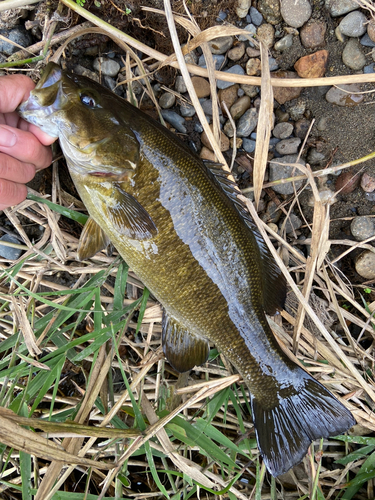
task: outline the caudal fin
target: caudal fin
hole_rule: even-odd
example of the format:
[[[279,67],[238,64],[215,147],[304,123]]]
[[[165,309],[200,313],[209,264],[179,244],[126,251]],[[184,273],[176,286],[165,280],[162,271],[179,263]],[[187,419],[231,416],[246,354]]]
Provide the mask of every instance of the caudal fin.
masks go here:
[[[286,472],[292,467],[300,462],[306,454],[309,446],[313,440],[323,437],[336,436],[346,431],[356,423],[351,413],[322,385],[301,369],[300,370],[302,377],[302,381],[292,394],[284,397],[280,394],[278,406],[268,409],[263,408],[261,402],[252,396],[251,402],[255,429],[259,449],[268,470],[274,476],[278,476]]]

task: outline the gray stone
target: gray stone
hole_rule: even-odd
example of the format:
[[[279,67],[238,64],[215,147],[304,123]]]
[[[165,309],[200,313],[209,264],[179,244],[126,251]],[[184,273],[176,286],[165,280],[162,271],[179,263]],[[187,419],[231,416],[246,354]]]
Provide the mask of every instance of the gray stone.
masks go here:
[[[187,92],[187,88],[185,84],[184,80],[182,76],[177,76],[175,85],[175,89],[177,92],[182,94]]]
[[[213,115],[212,104],[212,100],[210,99],[206,99],[205,101],[201,103],[202,107],[203,110],[206,115],[211,116]],[[218,108],[219,115],[223,114],[222,113],[220,106],[217,106]]]
[[[275,43],[274,48],[276,50],[281,52],[288,49],[289,48],[293,45],[293,34],[287,34]]]
[[[297,163],[297,155],[289,155],[283,157],[272,160],[269,165],[269,181],[271,182],[292,177],[301,175],[301,171],[294,167],[289,165]],[[292,194],[294,193],[293,182],[288,182],[284,184],[278,184],[271,187],[276,192],[286,195]],[[295,189],[299,189],[302,185],[304,181],[303,180],[299,180],[294,183]],[[298,163],[304,166],[305,164],[304,160],[299,159]]]
[[[375,223],[373,217],[363,216],[358,216],[353,219],[350,226],[351,232],[354,238],[358,241],[363,241],[375,235]]]
[[[252,24],[248,24],[244,29],[245,31],[249,32],[250,35],[256,35],[257,30],[256,26]],[[250,41],[252,37],[248,37],[244,35],[241,35],[237,38],[241,41],[249,41],[249,43],[253,48],[254,44]]]
[[[32,39],[30,33],[21,26],[18,26],[11,30],[12,31],[6,30],[0,30],[0,34],[5,37],[14,42],[24,47],[28,47],[32,43]],[[0,40],[0,52],[1,52],[9,56],[20,49],[14,45],[13,45],[6,41]]]
[[[103,75],[112,77],[116,77],[120,70],[120,64],[113,60],[108,58],[103,57],[99,57],[94,60],[93,66],[95,70]]]
[[[218,15],[216,19],[217,22],[221,22],[225,20],[227,17],[227,13],[225,11],[221,10],[220,10]]]
[[[375,65],[371,64],[366,66],[363,68],[363,73],[366,74],[374,73],[374,66]]]
[[[327,129],[328,123],[328,117],[324,116],[322,116],[318,121],[316,125],[316,126],[319,131],[323,131]]]
[[[359,255],[356,260],[355,265],[356,270],[359,275],[368,280],[375,279],[375,253],[370,250],[366,250]]]
[[[342,20],[339,25],[341,33],[347,36],[352,37],[359,37],[366,33],[367,25],[367,20],[366,15],[359,11],[353,11],[346,15]]]
[[[286,122],[282,122],[277,124],[274,128],[272,132],[274,137],[281,139],[285,139],[289,137],[292,133],[294,128],[292,123]]]
[[[180,107],[180,114],[184,117],[190,117],[194,116],[196,112],[194,106],[187,103],[183,103]]]
[[[348,13],[354,10],[358,9],[359,5],[355,0],[325,0],[325,5],[328,10],[333,17],[337,17]]]
[[[299,99],[294,105],[289,107],[288,110],[290,117],[293,121],[296,121],[302,118],[305,112],[306,108],[306,102],[301,99]]]
[[[246,111],[238,121],[237,126],[237,137],[248,137],[251,133],[256,128],[258,120],[258,110],[255,108],[251,108]]]
[[[225,59],[225,56],[218,54],[213,54],[213,61],[215,69],[218,70],[220,69]],[[198,65],[201,67],[205,68],[207,67],[204,55],[202,54],[199,59],[198,61]]]
[[[279,66],[276,59],[272,57],[269,57],[268,62],[269,60],[269,70],[271,71],[275,71],[279,69]]]
[[[261,13],[254,7],[250,7],[250,16],[253,24],[257,25],[255,26],[259,26],[261,25],[263,21],[263,17]]]
[[[258,9],[264,17],[266,21],[274,25],[278,24],[281,20],[280,9],[280,0],[259,0],[257,6]]]
[[[241,88],[244,92],[247,95],[251,98],[255,97],[259,92],[259,87],[257,86],[252,85],[248,84],[243,84],[242,83]]]
[[[342,59],[344,64],[355,71],[359,71],[362,70],[366,63],[366,58],[361,49],[359,42],[354,38],[350,38],[344,48],[342,55]]]
[[[161,108],[166,109],[173,107],[176,101],[176,99],[175,95],[169,92],[166,92],[162,94],[159,100],[159,104]]]
[[[375,42],[371,40],[371,39],[368,34],[369,33],[365,33],[362,37],[360,41],[361,45],[365,46],[366,47],[371,47],[371,48],[375,47]]]
[[[242,19],[246,17],[248,17],[248,12],[251,5],[251,0],[237,0],[236,5],[237,3],[236,9],[236,13],[238,17]]]
[[[116,82],[112,77],[105,75],[103,78],[103,82],[111,91],[115,91],[116,83]]]
[[[245,73],[244,69],[239,65],[235,65],[230,68],[224,71],[226,73],[231,73],[239,75],[244,75]],[[220,89],[224,89],[234,85],[234,82],[227,82],[222,80],[218,80],[217,83],[217,87]]]
[[[249,153],[253,153],[255,150],[256,141],[247,138],[243,138],[243,144],[242,146],[245,151]]]
[[[326,100],[331,103],[341,106],[351,106],[356,105],[360,103],[364,100],[364,94],[356,94],[362,90],[358,84],[345,84],[339,86],[341,88],[333,87],[327,92],[326,96]]]
[[[299,145],[301,144],[301,139],[297,137],[293,137],[293,138],[284,139],[279,142],[276,144],[275,149],[279,154],[284,155],[289,155],[294,154],[298,152]]]
[[[266,222],[274,223],[278,222],[280,218],[282,213],[280,208],[279,207],[275,202],[271,200],[267,205],[266,212],[267,219]]]
[[[281,15],[286,23],[291,27],[298,28],[302,26],[307,22],[311,15],[312,9],[310,4],[308,0],[282,0],[280,9]]]
[[[21,256],[24,251],[22,249],[14,248],[6,246],[0,244],[0,256],[6,259],[11,260],[16,260]],[[20,242],[16,237],[6,234],[0,238],[0,241],[17,244],[20,244]]]
[[[230,113],[233,119],[236,120],[240,118],[250,107],[251,103],[251,100],[249,96],[245,95],[244,96],[240,98],[232,105],[230,109]]]
[[[187,131],[186,126],[185,128],[186,123],[184,118],[175,112],[167,109],[168,110],[161,110],[161,113],[164,119],[178,131],[182,133],[186,133]]]
[[[225,54],[233,45],[233,37],[231,36],[225,36],[223,37],[219,37],[212,40],[208,42],[209,47],[212,53],[215,54]]]
[[[226,136],[230,138],[234,137],[234,130],[230,121],[228,119],[223,128],[223,130]]]
[[[300,218],[292,212],[287,219],[285,224],[285,228],[286,234],[288,234],[292,233],[298,229],[302,226],[302,222]]]
[[[307,162],[312,165],[316,165],[323,161],[325,159],[325,155],[317,150],[316,148],[311,148],[307,156]]]

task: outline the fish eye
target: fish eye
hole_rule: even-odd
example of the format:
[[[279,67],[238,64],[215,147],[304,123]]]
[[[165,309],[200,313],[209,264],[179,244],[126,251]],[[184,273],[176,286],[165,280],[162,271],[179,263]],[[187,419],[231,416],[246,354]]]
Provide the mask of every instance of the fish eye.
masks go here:
[[[95,108],[97,104],[95,98],[91,95],[84,93],[83,92],[80,96],[80,99],[83,104],[90,108]]]

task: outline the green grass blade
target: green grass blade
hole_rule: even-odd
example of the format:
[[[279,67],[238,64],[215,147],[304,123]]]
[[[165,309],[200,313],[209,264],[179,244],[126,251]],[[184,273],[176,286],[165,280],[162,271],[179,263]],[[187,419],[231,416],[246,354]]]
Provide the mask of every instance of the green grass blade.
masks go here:
[[[27,199],[28,199],[47,205],[50,209],[57,213],[61,214],[70,219],[78,222],[84,226],[89,217],[86,215],[76,211],[61,206],[43,198],[38,197],[28,192]]]

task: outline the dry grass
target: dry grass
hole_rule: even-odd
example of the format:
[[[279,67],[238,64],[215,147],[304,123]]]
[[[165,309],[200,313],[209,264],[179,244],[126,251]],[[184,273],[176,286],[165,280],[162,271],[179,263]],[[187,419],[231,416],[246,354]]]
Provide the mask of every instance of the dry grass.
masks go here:
[[[363,498],[373,498],[373,476],[363,477],[363,470],[372,466],[374,441],[369,435],[375,430],[373,365],[374,321],[370,312],[337,268],[337,262],[355,248],[373,249],[369,242],[333,241],[329,240],[330,205],[321,201],[315,182],[316,177],[327,174],[329,169],[312,173],[309,168],[296,165],[315,196],[310,255],[306,260],[287,239],[275,233],[260,220],[253,205],[245,200],[253,217],[286,277],[293,294],[288,310],[269,321],[284,351],[335,393],[353,413],[358,423],[345,444],[325,439],[315,451],[314,445],[302,464],[280,481],[266,477],[264,467],[260,467],[252,425],[245,417],[247,402],[238,385],[240,378],[225,361],[218,358],[192,372],[187,387],[181,387],[176,373],[166,365],[160,348],[161,310],[137,279],[117,257],[101,253],[81,264],[76,261],[78,241],[70,227],[46,203],[29,199],[5,213],[22,238],[26,252],[16,263],[0,259],[0,334],[2,339],[0,369],[0,442],[3,464],[0,486],[0,497],[43,500],[73,498],[72,491],[77,487],[77,498],[189,498],[212,498],[220,492],[231,499],[336,498],[345,489],[344,498],[355,498],[355,485],[347,487],[348,478],[357,480]],[[165,0],[165,11],[175,52],[167,56],[157,52],[101,21],[69,0],[62,1],[100,28],[89,28],[87,23],[68,32],[66,44],[76,37],[93,30],[104,32],[117,41],[127,54],[126,65],[128,81],[139,79],[146,74],[130,47],[141,50],[157,62],[180,67],[193,103],[219,161],[226,165],[218,144],[219,131],[217,114],[211,132],[190,80],[189,73],[207,76],[210,80],[213,99],[216,94],[215,78],[260,85],[260,78],[240,77],[215,71],[205,43],[219,34],[214,28],[201,32],[191,17],[173,16],[169,1]],[[260,123],[262,141],[257,141],[254,188],[257,200],[264,183],[272,107],[262,100]],[[193,37],[188,47],[202,46],[207,62],[207,70],[186,65],[175,31],[175,21],[184,26]],[[78,213],[81,209],[79,202],[60,190],[58,170],[55,165],[51,199]],[[375,80],[374,74],[297,81],[298,86]],[[271,80],[266,65],[266,50],[262,48],[262,95],[272,96],[271,84],[296,85],[295,81]],[[28,223],[43,227],[41,239],[33,245],[23,228]],[[132,475],[142,469],[148,492],[138,493]],[[348,249],[333,261],[328,256],[333,245],[347,245]],[[347,322],[361,329],[360,339],[352,338]],[[344,333],[343,339],[331,329],[332,315]],[[239,34],[241,30],[221,26],[220,34]],[[74,372],[83,374],[81,381],[66,384]],[[121,378],[122,390],[114,391],[114,376]],[[349,453],[358,449],[358,444],[365,447],[353,460]],[[51,35],[50,41],[62,42],[61,34]],[[141,77],[131,75],[137,64]],[[369,348],[363,349],[360,340],[367,339]],[[54,57],[58,59],[63,54],[64,44]],[[141,311],[138,321],[134,320],[134,310]]]

